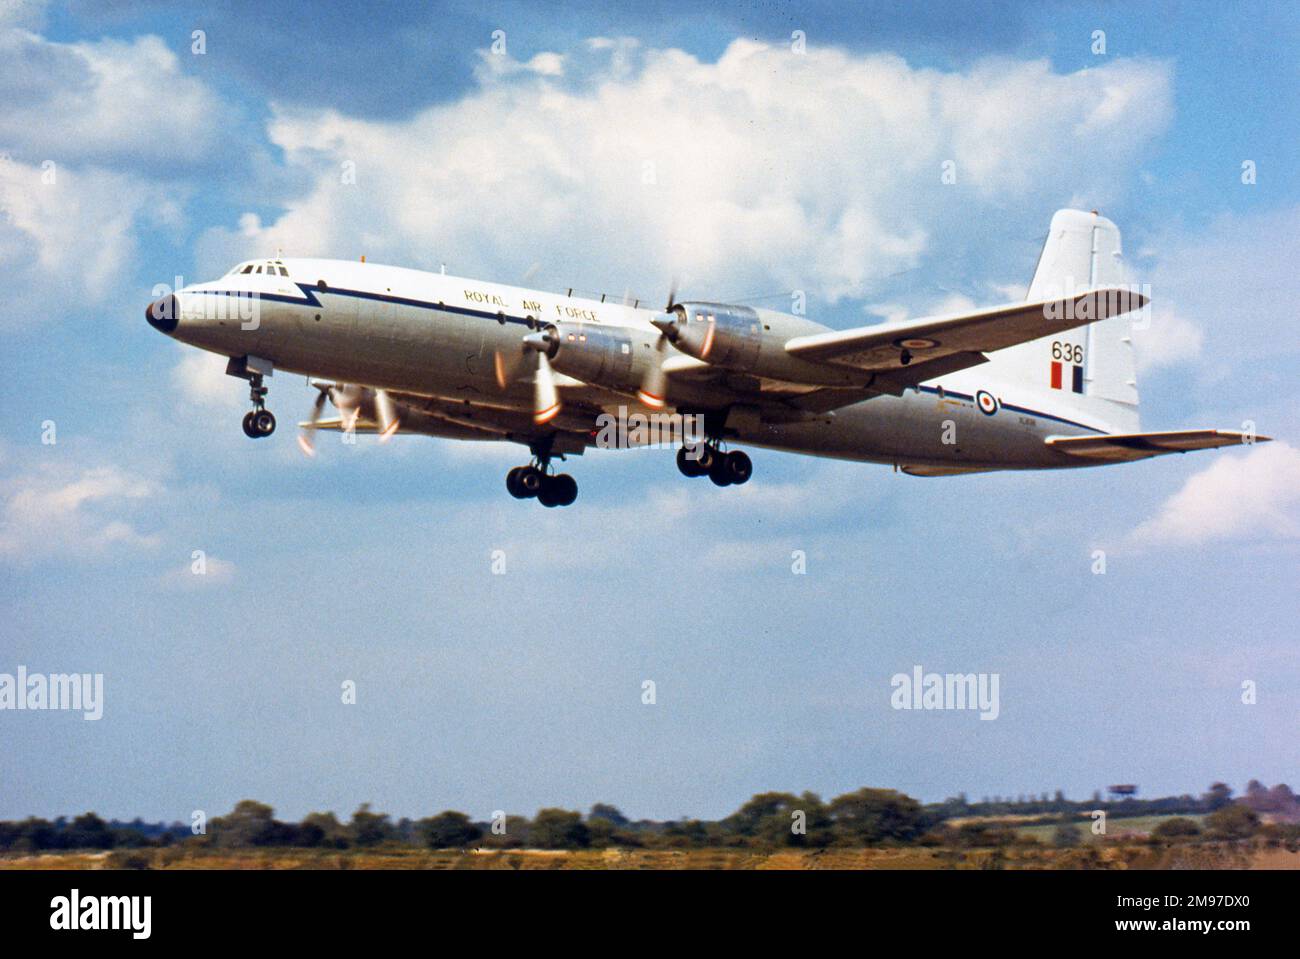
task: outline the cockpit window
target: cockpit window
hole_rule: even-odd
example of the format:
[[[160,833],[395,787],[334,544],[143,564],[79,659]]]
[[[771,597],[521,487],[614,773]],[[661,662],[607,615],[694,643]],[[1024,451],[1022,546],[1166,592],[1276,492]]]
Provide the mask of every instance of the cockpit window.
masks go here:
[[[227,275],[246,275],[250,274],[259,275],[277,276],[288,278],[289,273],[286,267],[278,262],[273,261],[261,264],[253,263],[244,263],[238,264],[231,269]]]

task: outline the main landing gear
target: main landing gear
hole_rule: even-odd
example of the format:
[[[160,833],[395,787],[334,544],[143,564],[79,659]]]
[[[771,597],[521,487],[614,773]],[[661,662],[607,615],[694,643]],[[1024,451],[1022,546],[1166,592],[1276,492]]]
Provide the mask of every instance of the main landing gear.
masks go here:
[[[250,398],[255,408],[244,416],[242,425],[245,435],[251,438],[262,438],[272,434],[276,426],[276,420],[273,414],[265,408],[265,400],[268,390],[263,384],[263,376],[259,374],[249,374]]]
[[[556,474],[552,472],[549,444],[532,447],[534,458],[530,465],[515,467],[509,471],[506,478],[507,491],[517,499],[536,498],[541,505],[550,508],[570,505],[576,500],[578,489],[576,481],[569,474]]]
[[[684,447],[678,451],[676,459],[679,470],[683,475],[693,478],[707,475],[714,484],[720,487],[732,485],[742,485],[750,479],[753,471],[752,460],[741,450],[721,451],[716,442],[707,442],[691,448]]]

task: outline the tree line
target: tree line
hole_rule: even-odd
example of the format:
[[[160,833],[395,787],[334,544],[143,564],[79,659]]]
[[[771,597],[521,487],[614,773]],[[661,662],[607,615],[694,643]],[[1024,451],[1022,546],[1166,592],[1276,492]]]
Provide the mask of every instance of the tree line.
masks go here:
[[[252,800],[241,800],[229,814],[212,819],[198,834],[184,823],[107,822],[92,812],[52,821],[36,818],[0,822],[0,851],[91,850],[124,849],[182,844],[203,848],[303,847],[341,850],[393,846],[439,849],[488,848],[584,849],[615,846],[660,848],[881,846],[885,845],[996,846],[1034,842],[1013,825],[993,820],[998,815],[1037,815],[1058,823],[1052,842],[1070,846],[1082,839],[1079,818],[1100,808],[1116,819],[1139,815],[1175,815],[1156,827],[1152,838],[1164,841],[1245,839],[1260,834],[1292,843],[1300,841],[1300,805],[1286,784],[1269,789],[1253,779],[1245,795],[1234,801],[1230,787],[1217,782],[1203,795],[1144,800],[1073,802],[1062,798],[970,803],[963,796],[928,805],[895,790],[864,788],[824,801],[814,793],[769,792],[756,795],[722,820],[631,821],[612,805],[597,803],[586,813],[556,808],[541,809],[532,817],[503,814],[494,820],[480,821],[453,809],[423,819],[394,819],[363,804],[345,823],[330,812],[312,812],[296,823],[277,820],[271,806]],[[1281,822],[1263,825],[1262,814]],[[1180,814],[1203,816],[1202,822]]]

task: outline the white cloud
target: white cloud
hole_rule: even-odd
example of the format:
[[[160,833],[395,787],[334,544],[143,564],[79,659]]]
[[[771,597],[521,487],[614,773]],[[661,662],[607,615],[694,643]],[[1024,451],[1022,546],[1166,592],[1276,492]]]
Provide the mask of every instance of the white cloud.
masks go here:
[[[537,54],[525,64],[526,68],[537,74],[544,76],[562,76],[564,72],[564,56],[551,52],[543,52]]]
[[[940,298],[932,298],[907,304],[895,303],[880,303],[868,304],[865,308],[867,313],[880,318],[882,322],[897,322],[924,317],[934,317],[967,312],[976,308],[977,304],[970,298],[962,294],[952,293]],[[1023,299],[1023,295],[1014,299]]]
[[[648,51],[600,39],[565,55],[562,78],[552,68],[479,73],[480,88],[462,99],[399,121],[369,121],[326,110],[276,109],[268,131],[298,181],[306,174],[315,184],[276,221],[249,237],[247,227],[209,231],[200,244],[199,263],[213,272],[255,251],[283,248],[286,254],[352,256],[434,267],[443,259],[451,272],[509,278],[543,256],[543,285],[628,285],[638,293],[660,292],[676,272],[690,294],[717,295],[739,289],[802,288],[829,299],[865,295],[885,277],[918,264],[936,229],[978,242],[985,238],[981,220],[999,214],[1009,196],[1024,208],[1054,209],[1063,182],[1097,199],[1111,196],[1170,115],[1169,70],[1161,64],[1116,60],[1096,69],[1058,75],[1045,61],[984,63],[954,74],[913,67],[897,56],[812,48],[803,56],[743,39],[732,43],[716,62],[704,62],[679,50]],[[940,184],[941,162],[957,163],[958,186]],[[340,183],[341,163],[356,163],[356,184]]]
[[[140,532],[123,516],[159,492],[156,484],[108,465],[74,471],[56,466],[48,466],[0,481],[0,559],[21,562],[57,554],[97,554],[114,547],[138,547],[155,545],[156,537]]]
[[[1200,356],[1204,338],[1201,328],[1182,314],[1173,301],[1160,299],[1154,295],[1147,314],[1138,313],[1132,329],[1136,370],[1140,373],[1159,367],[1183,364]],[[1144,324],[1141,317],[1149,317]]]
[[[1029,285],[1027,280],[1026,282],[995,283],[989,283],[988,287],[992,293],[995,301],[999,303],[1009,303],[1022,302],[1027,298]]]
[[[39,167],[12,160],[0,163],[0,273],[5,274],[8,300],[1,324],[28,323],[49,318],[76,301],[100,300],[121,289],[127,277],[133,275],[138,227],[150,224],[174,224],[180,217],[178,202],[165,191],[123,174],[96,169],[77,170],[56,165],[51,178]]]
[[[48,3],[44,0],[0,0],[0,29],[15,27],[30,29],[39,29],[44,25]]]
[[[186,74],[184,62],[157,36],[70,43],[51,41],[27,29],[41,26],[43,5],[8,4],[0,12],[0,136],[0,274],[6,278],[6,311],[0,326],[50,319],[91,300],[102,314],[122,308],[138,273],[134,261],[139,236],[152,228],[174,229],[182,223],[184,206],[194,186],[186,181],[198,170],[219,164],[238,126],[226,104],[201,81]],[[151,283],[173,281],[169,275],[149,278]]]
[[[172,374],[173,383],[183,398],[206,410],[235,409],[248,405],[245,401],[246,391],[239,389],[241,383],[225,374],[227,357],[203,351],[186,349]]]
[[[495,52],[485,49],[478,51],[479,59],[475,71],[476,78],[481,82],[490,82],[495,78],[525,73],[548,77],[559,77],[564,75],[565,56],[554,52],[540,52],[525,63],[514,59],[504,52]]]
[[[158,36],[142,36],[128,42],[107,38],[96,42],[59,43],[17,27],[4,27],[0,17],[0,58],[6,65],[0,73],[0,98],[6,105],[0,116],[0,144],[26,162],[37,164],[48,158],[58,162],[136,165],[153,170],[210,161],[228,131],[222,102],[198,79],[186,75],[178,58]]]
[[[225,585],[233,580],[237,571],[236,563],[214,556],[206,555],[200,558],[194,558],[180,566],[165,572],[161,578],[162,585],[178,589],[199,589],[210,586]]]
[[[1147,240],[1155,262],[1144,278],[1151,285],[1152,321],[1150,329],[1136,331],[1135,342],[1141,367],[1195,361],[1203,378],[1212,382],[1239,374],[1246,365],[1253,378],[1261,361],[1296,353],[1300,345],[1288,319],[1293,312],[1296,287],[1294,265],[1300,257],[1300,205],[1261,213],[1222,215],[1198,230],[1176,222]]]
[[[1189,478],[1180,490],[1163,503],[1156,515],[1139,525],[1131,537],[1137,545],[1192,545],[1229,539],[1292,539],[1300,537],[1300,450],[1279,442],[1257,445],[1243,455],[1219,454],[1211,464]]]

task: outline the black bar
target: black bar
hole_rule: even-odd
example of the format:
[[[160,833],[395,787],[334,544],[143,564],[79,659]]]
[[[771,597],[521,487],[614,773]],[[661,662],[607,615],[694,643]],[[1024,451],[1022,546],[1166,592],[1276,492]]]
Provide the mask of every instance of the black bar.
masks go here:
[[[7,943],[30,939],[87,945],[134,943],[131,931],[55,931],[50,925],[55,897],[134,896],[150,896],[150,942],[255,945],[283,942],[336,948],[344,943],[382,941],[398,935],[483,936],[494,942],[519,936],[538,944],[549,939],[610,942],[682,933],[763,947],[776,932],[825,943],[830,932],[846,934],[861,945],[904,937],[929,956],[935,944],[952,943],[985,951],[992,945],[1166,943],[1179,947],[1196,938],[1226,949],[1292,932],[1293,873],[1261,871],[726,871],[511,870],[383,871],[199,870],[0,871],[0,900]],[[1162,922],[1244,922],[1250,929],[1161,929]],[[1152,930],[1117,928],[1117,922],[1154,922]]]

